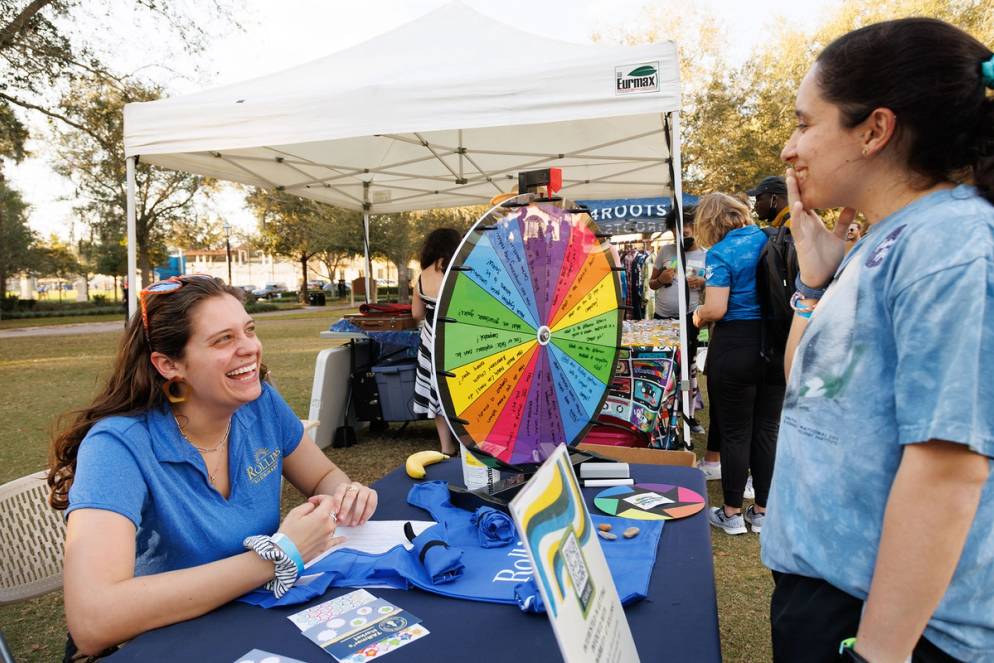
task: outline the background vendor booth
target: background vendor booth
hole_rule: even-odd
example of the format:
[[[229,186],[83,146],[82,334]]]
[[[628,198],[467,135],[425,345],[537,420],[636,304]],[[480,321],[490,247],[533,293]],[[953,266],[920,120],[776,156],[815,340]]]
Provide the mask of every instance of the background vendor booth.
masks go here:
[[[124,132],[128,179],[129,274],[136,280],[134,169],[136,161],[282,191],[362,212],[367,239],[369,214],[487,203],[494,195],[511,190],[519,171],[558,166],[564,172],[562,195],[570,199],[682,196],[679,127],[680,89],[676,46],[671,41],[633,47],[570,43],[545,38],[491,19],[455,2],[359,45],[277,74],[194,94],[126,106]],[[328,444],[336,413],[326,412],[316,436],[320,444]],[[134,312],[137,287],[130,290],[130,310]]]

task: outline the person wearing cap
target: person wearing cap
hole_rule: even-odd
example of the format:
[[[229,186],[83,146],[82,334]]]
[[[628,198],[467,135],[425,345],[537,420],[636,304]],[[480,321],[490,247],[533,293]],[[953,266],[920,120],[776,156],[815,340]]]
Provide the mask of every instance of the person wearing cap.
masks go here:
[[[790,228],[790,216],[785,178],[781,176],[767,176],[757,186],[746,193],[755,199],[754,210],[759,220],[768,222],[771,227],[778,228],[785,225]]]

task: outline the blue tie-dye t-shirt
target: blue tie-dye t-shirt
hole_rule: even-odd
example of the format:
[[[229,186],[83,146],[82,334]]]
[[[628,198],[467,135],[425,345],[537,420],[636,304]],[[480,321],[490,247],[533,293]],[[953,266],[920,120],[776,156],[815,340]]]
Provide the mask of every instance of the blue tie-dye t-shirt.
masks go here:
[[[756,273],[760,254],[768,239],[766,234],[755,225],[748,225],[729,232],[706,253],[705,266],[706,286],[717,287],[726,287],[730,288],[727,309],[722,321],[760,319],[761,315],[756,286]]]
[[[770,569],[822,579],[853,596],[866,599],[871,582],[889,493],[902,457],[903,445],[938,439],[963,444],[982,455],[994,457],[994,208],[969,187],[962,186],[929,194],[878,223],[850,252],[814,313],[797,349],[784,404],[767,520],[762,533],[762,559]],[[965,660],[994,660],[994,476],[992,470],[955,573],[926,630],[927,638],[952,656]],[[930,486],[921,486],[925,500]]]

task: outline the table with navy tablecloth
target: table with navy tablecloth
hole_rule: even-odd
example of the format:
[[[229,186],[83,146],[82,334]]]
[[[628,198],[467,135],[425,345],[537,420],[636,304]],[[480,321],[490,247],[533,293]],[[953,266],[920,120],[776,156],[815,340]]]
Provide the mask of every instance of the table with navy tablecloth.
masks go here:
[[[721,661],[709,526],[704,511],[682,520],[665,522],[647,598],[624,609],[642,661]],[[443,655],[449,660],[471,660],[476,663],[562,660],[547,615],[521,612],[516,606],[452,599],[414,589],[407,591],[376,588],[369,591],[419,617],[431,634],[389,655],[387,660],[436,662]],[[108,659],[114,662],[176,660],[234,662],[243,654],[255,648],[309,662],[322,663],[335,660],[307,639],[286,616],[353,590],[339,587],[308,603],[282,608],[266,609],[234,601],[201,617],[144,633]],[[399,468],[374,484],[380,496],[376,519],[426,519],[427,514],[405,502],[413,481]],[[697,469],[672,466],[631,465],[631,472],[638,483],[676,483],[707,495],[703,474]],[[461,469],[457,460],[428,467],[429,478],[461,483]],[[594,513],[593,498],[600,489],[583,489],[588,506]]]

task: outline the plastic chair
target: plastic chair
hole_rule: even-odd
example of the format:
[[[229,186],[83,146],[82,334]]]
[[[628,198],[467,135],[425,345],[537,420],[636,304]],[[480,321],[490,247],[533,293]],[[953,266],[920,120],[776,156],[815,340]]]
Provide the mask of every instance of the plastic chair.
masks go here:
[[[2,632],[0,632],[0,663],[15,663],[14,657],[7,644]]]
[[[45,594],[62,587],[63,551],[66,529],[63,515],[49,506],[47,501],[49,490],[46,482],[47,470],[14,480],[0,487],[0,605],[19,602]]]

